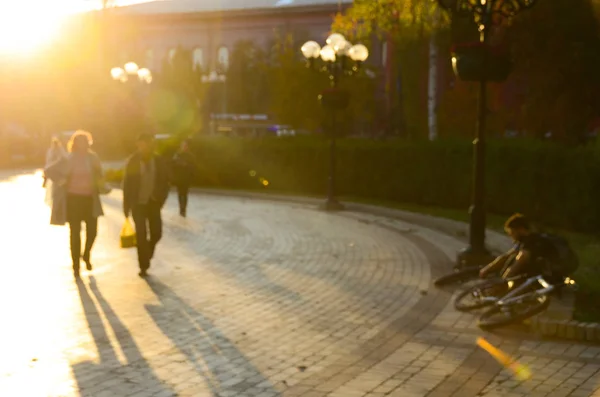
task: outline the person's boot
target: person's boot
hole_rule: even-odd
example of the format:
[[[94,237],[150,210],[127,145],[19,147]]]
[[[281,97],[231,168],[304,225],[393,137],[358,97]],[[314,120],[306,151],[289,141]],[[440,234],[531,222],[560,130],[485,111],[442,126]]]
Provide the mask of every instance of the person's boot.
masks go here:
[[[82,258],[86,265],[86,269],[89,271],[90,271],[94,268],[93,267],[90,260],[90,253],[84,253],[83,255],[82,253]]]

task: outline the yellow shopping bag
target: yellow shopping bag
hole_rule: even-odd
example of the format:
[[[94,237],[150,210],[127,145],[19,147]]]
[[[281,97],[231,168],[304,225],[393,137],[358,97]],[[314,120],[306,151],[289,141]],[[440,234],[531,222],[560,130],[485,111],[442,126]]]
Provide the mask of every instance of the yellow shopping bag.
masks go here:
[[[126,218],[125,222],[122,228],[120,236],[120,242],[121,248],[131,248],[136,247],[137,242],[136,239],[136,235],[135,231],[128,218]]]

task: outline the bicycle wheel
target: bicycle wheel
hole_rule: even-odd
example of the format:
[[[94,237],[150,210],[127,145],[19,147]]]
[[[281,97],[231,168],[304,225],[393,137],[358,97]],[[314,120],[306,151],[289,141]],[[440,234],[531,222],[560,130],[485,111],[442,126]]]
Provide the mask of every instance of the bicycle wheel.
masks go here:
[[[531,296],[525,299],[521,302],[517,302],[513,304],[503,306],[495,305],[483,313],[480,317],[478,323],[479,327],[483,329],[492,329],[508,325],[520,323],[526,319],[535,315],[545,310],[550,305],[550,297],[547,295],[541,295],[537,296]]]
[[[469,267],[462,270],[458,270],[446,275],[440,277],[434,281],[434,285],[437,287],[445,286],[455,284],[462,284],[467,281],[472,280],[478,277],[480,269],[479,267]]]
[[[454,301],[454,307],[460,311],[469,311],[481,308],[494,304],[494,301],[484,298],[487,298],[502,295],[507,291],[506,285],[506,281],[500,278],[496,278],[498,279],[486,280],[460,292],[456,297]]]

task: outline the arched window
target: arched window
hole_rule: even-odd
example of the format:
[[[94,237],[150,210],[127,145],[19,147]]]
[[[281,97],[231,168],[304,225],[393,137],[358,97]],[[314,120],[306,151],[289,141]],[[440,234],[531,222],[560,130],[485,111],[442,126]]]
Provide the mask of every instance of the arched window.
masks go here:
[[[172,63],[177,51],[177,49],[175,48],[171,48],[168,53],[168,59],[169,63]]]
[[[200,70],[204,69],[204,63],[203,50],[200,48],[195,48],[193,52],[193,61],[194,69],[196,70]]]
[[[229,65],[229,52],[227,47],[223,46],[218,49],[217,58],[217,59],[219,66],[226,70],[228,69]]]

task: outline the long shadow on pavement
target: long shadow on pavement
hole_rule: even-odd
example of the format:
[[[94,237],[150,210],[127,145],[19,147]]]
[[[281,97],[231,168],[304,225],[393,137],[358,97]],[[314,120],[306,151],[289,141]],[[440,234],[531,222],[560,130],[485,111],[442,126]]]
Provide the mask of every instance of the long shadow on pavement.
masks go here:
[[[99,395],[104,391],[105,395],[118,396],[128,396],[139,391],[144,391],[165,396],[175,396],[176,394],[157,377],[142,355],[130,332],[121,321],[101,293],[93,276],[90,276],[89,290],[81,280],[77,282],[80,297],[86,318],[100,357],[100,363],[86,361],[71,365],[82,396],[94,396]],[[126,365],[121,364],[109,339],[101,318],[101,311],[108,321],[127,361]],[[96,297],[99,306],[96,305],[89,291]]]
[[[171,339],[181,353],[185,355],[205,381],[206,386],[214,397],[228,396],[243,397],[267,396],[272,397],[281,395],[269,380],[251,362],[210,320],[187,304],[172,290],[166,285],[155,278],[149,276],[147,283],[160,300],[161,305],[146,305],[148,312],[165,335]]]

